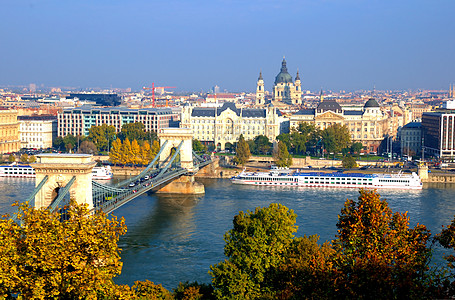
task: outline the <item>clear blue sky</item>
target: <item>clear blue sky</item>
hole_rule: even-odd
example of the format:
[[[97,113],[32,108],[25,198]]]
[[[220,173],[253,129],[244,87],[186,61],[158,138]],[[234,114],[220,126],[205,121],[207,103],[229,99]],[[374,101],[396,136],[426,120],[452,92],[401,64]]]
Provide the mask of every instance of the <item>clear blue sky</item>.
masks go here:
[[[179,0],[0,0],[0,85],[18,85],[34,83],[50,86],[113,87],[137,89],[145,85],[176,86],[179,91],[206,91],[216,84],[230,91],[255,91],[258,74],[262,70],[266,88],[270,90],[281,65],[282,56],[286,56],[289,71],[293,77],[299,68],[304,89],[317,90],[321,88],[335,90],[371,89],[374,84],[377,89],[447,89],[450,83],[455,83],[455,0],[198,0],[187,1]]]

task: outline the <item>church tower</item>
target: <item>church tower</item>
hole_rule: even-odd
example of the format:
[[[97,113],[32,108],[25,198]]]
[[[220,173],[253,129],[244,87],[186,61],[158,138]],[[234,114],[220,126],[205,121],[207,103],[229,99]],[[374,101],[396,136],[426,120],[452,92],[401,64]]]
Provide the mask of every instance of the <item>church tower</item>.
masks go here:
[[[295,79],[295,89],[293,95],[291,96],[292,100],[292,103],[298,105],[302,104],[301,97],[302,97],[301,82],[299,74],[298,70]]]
[[[451,85],[450,83],[449,90],[448,98],[454,98],[455,87],[452,83]]]
[[[258,105],[264,105],[265,103],[265,98],[264,83],[262,75],[262,72],[260,72],[259,77],[257,83],[256,100],[255,104]]]

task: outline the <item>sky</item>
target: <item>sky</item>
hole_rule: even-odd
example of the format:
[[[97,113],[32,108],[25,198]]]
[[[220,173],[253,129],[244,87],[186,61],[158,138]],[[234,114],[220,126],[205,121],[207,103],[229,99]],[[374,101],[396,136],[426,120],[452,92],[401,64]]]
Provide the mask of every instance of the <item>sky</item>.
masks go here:
[[[304,90],[370,90],[374,87],[379,90],[447,89],[455,80],[455,0],[181,0],[0,0],[0,86],[37,84],[48,86],[133,88],[137,90],[144,86],[175,86],[175,91],[209,91],[214,85],[231,92],[254,92],[260,70],[264,79],[266,90],[271,90],[275,77],[279,73],[282,59],[286,58],[289,72],[294,78],[298,69]]]

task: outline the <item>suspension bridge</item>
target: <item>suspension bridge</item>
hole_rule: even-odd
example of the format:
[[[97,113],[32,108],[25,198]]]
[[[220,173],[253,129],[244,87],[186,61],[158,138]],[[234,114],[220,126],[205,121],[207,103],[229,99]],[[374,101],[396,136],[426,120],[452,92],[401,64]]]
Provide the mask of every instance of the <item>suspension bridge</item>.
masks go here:
[[[160,149],[158,153],[146,168],[139,174],[113,185],[104,184],[91,180],[92,170],[96,163],[92,159],[92,155],[78,154],[46,154],[38,155],[38,162],[33,165],[36,173],[36,186],[34,191],[30,196],[28,200],[35,208],[48,207],[52,212],[60,208],[71,198],[80,204],[85,203],[92,212],[100,210],[106,213],[110,213],[148,191],[156,191],[169,186],[168,191],[178,193],[183,191],[177,186],[172,186],[173,182],[183,183],[186,188],[184,192],[189,193],[197,193],[202,191],[197,187],[198,183],[194,182],[194,175],[202,168],[214,162],[211,156],[199,156],[192,150],[192,133],[189,129],[171,128],[164,128],[158,134],[160,141]]]

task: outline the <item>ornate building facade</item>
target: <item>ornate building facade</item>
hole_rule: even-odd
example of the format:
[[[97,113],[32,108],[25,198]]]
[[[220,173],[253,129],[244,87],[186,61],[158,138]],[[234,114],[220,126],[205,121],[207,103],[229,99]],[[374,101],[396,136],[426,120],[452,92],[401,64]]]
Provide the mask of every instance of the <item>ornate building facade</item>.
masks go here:
[[[361,142],[367,152],[377,152],[379,146],[386,135],[389,134],[389,117],[381,111],[381,107],[375,99],[369,99],[361,110],[344,110],[336,100],[325,100],[320,103],[316,109],[307,109],[301,110],[290,117],[290,128],[297,127],[299,122],[306,122],[314,124],[318,128],[322,130],[334,124],[346,125],[351,133],[351,140],[354,142]]]
[[[298,105],[302,104],[302,97],[301,82],[298,70],[294,81],[291,75],[288,73],[286,60],[283,58],[282,64],[280,72],[275,78],[272,96],[272,101],[282,102],[287,104],[294,105]],[[260,73],[257,83],[256,98],[256,104],[260,105],[265,103],[264,85],[264,81],[262,77],[262,73]]]
[[[0,109],[0,154],[8,153],[12,152],[16,152],[20,150],[19,129],[19,123],[17,119],[18,114],[17,110],[7,109]]]
[[[219,149],[224,150],[227,143],[233,144],[237,142],[242,133],[246,140],[251,140],[260,135],[266,135],[272,142],[276,140],[276,136],[289,130],[289,123],[288,119],[283,117],[278,109],[272,106],[269,106],[263,109],[255,109],[237,108],[234,103],[224,103],[223,107],[197,107],[187,106],[183,107],[180,127],[193,129],[194,138],[202,142],[212,143]]]

